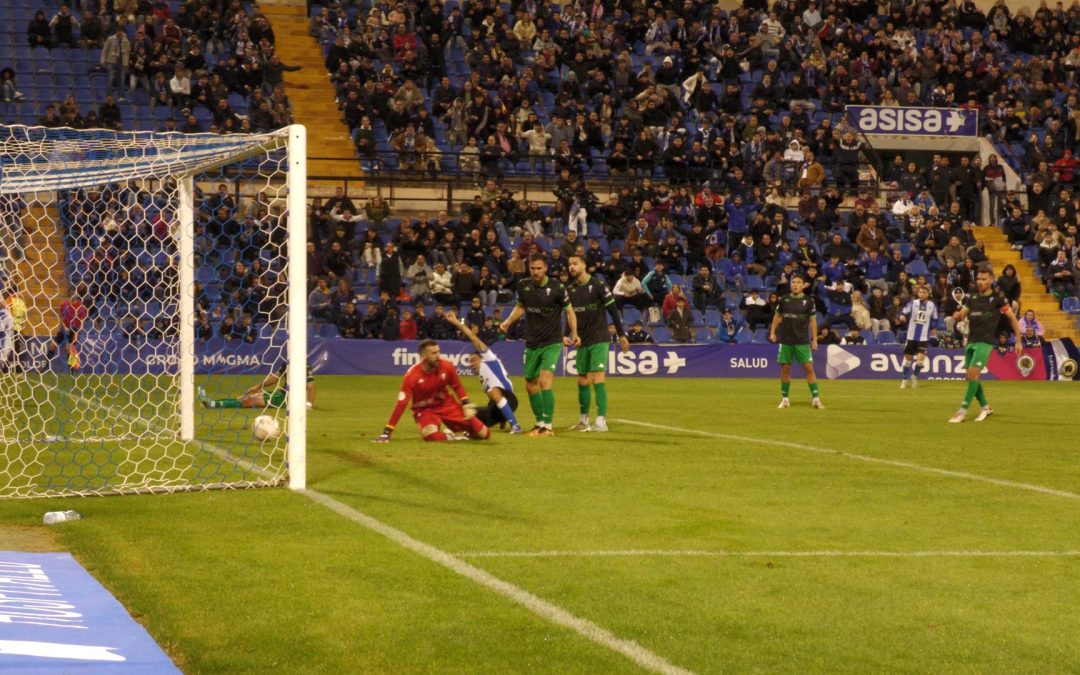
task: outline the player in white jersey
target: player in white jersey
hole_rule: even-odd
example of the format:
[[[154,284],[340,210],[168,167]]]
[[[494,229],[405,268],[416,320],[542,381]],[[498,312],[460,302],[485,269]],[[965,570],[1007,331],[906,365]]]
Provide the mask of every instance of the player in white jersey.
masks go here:
[[[521,434],[522,430],[514,414],[518,405],[512,384],[505,368],[498,357],[454,312],[450,311],[444,315],[474,346],[476,350],[471,356],[470,362],[473,372],[480,376],[482,385],[489,399],[488,407],[477,410],[477,417],[489,428],[500,426],[504,421],[510,424],[510,434]]]
[[[4,302],[0,299],[0,368],[7,369],[14,350],[16,337],[15,322],[12,313]]]
[[[916,297],[903,308],[898,316],[897,324],[907,324],[901,388],[905,388],[909,381],[913,389],[917,386],[917,377],[927,358],[928,344],[935,324],[939,317],[936,304],[929,299],[929,287],[919,286],[916,290]]]

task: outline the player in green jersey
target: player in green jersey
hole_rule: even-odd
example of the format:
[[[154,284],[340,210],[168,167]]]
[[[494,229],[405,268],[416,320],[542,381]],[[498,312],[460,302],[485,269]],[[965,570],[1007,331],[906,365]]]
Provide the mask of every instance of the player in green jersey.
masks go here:
[[[781,381],[782,399],[777,408],[790,408],[789,398],[792,362],[795,361],[804,366],[807,381],[812,397],[812,408],[825,409],[819,397],[819,390],[813,366],[812,354],[817,348],[817,323],[814,299],[803,293],[806,286],[805,278],[795,275],[791,280],[791,292],[780,300],[770,328],[769,338],[771,342],[779,343],[778,360],[781,366]]]
[[[607,432],[607,395],[605,377],[609,352],[608,315],[616,330],[620,347],[623,352],[629,351],[629,344],[620,315],[611,292],[606,284],[587,273],[585,260],[575,253],[569,257],[568,266],[571,282],[567,292],[577,323],[581,346],[577,350],[576,367],[578,374],[578,385],[580,421],[569,430],[588,432]],[[597,416],[593,426],[589,423],[590,385],[596,396]]]
[[[563,336],[562,314],[565,313],[569,330],[569,343],[574,346],[580,345],[576,318],[567,296],[565,287],[558,281],[547,276],[548,266],[543,254],[532,254],[529,259],[529,277],[517,283],[517,304],[506,319],[500,324],[500,330],[505,333],[521,316],[526,316],[525,331],[525,367],[526,389],[537,424],[528,434],[533,437],[554,436],[552,420],[556,401],[552,389],[554,372],[562,352]]]
[[[282,407],[286,404],[287,394],[287,375],[288,363],[284,362],[281,366],[265,376],[263,380],[247,389],[241,397],[235,398],[209,399],[204,388],[198,387],[197,396],[204,407],[213,408],[253,408]],[[311,410],[314,404],[316,391],[314,378],[310,365],[307,365],[306,392],[307,397],[306,408]]]
[[[1016,337],[1015,351],[1018,357],[1022,354],[1021,337],[1023,333],[1007,299],[999,292],[992,289],[993,271],[985,262],[979,269],[976,276],[976,292],[966,298],[963,305],[954,315],[954,320],[961,321],[965,318],[969,319],[968,341],[965,351],[965,367],[967,371],[967,389],[959,410],[949,419],[950,423],[963,423],[973,398],[977,398],[981,409],[975,421],[983,421],[994,412],[987,401],[980,379],[981,371],[987,364],[997,338],[999,319],[1003,315],[1007,318]]]

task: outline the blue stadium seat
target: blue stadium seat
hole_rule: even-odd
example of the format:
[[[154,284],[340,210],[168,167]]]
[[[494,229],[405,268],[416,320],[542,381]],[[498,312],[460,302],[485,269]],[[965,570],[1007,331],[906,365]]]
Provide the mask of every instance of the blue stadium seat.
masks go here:
[[[877,336],[876,342],[881,345],[893,345],[897,343],[896,335],[891,331],[880,331]]]
[[[1080,297],[1074,296],[1068,296],[1063,299],[1062,304],[1062,310],[1072,314],[1080,314]]]
[[[659,326],[652,329],[652,333],[654,340],[657,344],[667,344],[673,342],[670,330],[664,326]]]
[[[914,259],[906,265],[906,269],[909,275],[913,276],[924,275],[929,275],[929,270],[925,262],[920,259]]]

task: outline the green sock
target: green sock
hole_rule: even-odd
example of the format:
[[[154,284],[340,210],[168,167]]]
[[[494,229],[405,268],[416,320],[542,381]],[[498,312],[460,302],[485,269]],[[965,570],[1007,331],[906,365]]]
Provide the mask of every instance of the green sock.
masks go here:
[[[782,398],[789,398],[790,388],[791,387],[790,382],[782,382],[781,384]]]
[[[607,409],[607,398],[606,383],[597,383],[593,385],[596,393],[597,411],[598,416],[606,417]]]
[[[980,386],[979,382],[975,380],[970,380],[967,384],[966,392],[961,407],[964,411],[968,409]]]
[[[819,385],[815,382],[809,384],[809,389],[811,394],[814,399],[819,397]]]
[[[550,425],[553,421],[555,406],[555,398],[553,390],[550,389],[541,391],[542,396],[542,400],[544,420],[543,421]]]
[[[578,387],[579,409],[581,415],[588,415],[591,399],[591,390],[588,384],[583,385],[579,384]],[[599,404],[599,393],[598,395],[598,406]]]
[[[982,384],[979,381],[976,393],[977,399],[981,407],[987,407],[988,403],[986,398]]]
[[[209,407],[214,408],[242,408],[242,403],[240,399],[230,398],[226,398],[224,399],[219,399],[211,401]]]
[[[531,408],[538,423],[544,421],[544,402],[542,392],[538,391],[534,393],[529,394],[529,400]]]

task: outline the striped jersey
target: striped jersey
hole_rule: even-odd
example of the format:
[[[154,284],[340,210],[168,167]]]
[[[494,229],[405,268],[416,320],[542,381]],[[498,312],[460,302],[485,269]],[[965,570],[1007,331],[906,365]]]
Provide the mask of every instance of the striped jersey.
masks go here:
[[[513,386],[502,363],[496,354],[489,348],[480,354],[481,360],[479,374],[484,391],[487,392],[494,388],[498,388],[507,393],[513,393]]]
[[[9,359],[10,354],[14,347],[14,338],[16,333],[15,326],[15,321],[11,313],[3,303],[0,303],[0,363],[6,363]]]
[[[902,309],[901,314],[907,318],[908,322],[906,334],[906,339],[910,341],[925,342],[929,340],[930,329],[938,319],[938,311],[934,302],[929,300],[923,301],[914,298]]]

